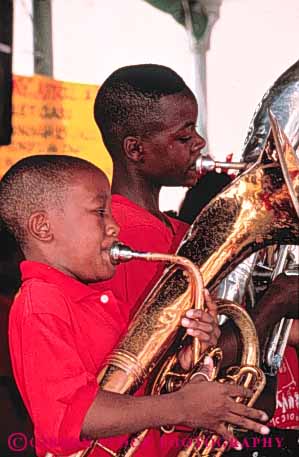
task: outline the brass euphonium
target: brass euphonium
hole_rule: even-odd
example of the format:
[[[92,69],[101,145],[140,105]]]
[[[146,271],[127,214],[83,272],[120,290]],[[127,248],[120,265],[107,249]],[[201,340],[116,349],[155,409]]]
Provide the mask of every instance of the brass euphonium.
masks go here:
[[[271,130],[263,152],[255,163],[251,165],[204,208],[190,228],[179,247],[176,256],[136,253],[116,245],[111,253],[112,259],[123,260],[127,257],[142,257],[148,260],[161,260],[175,263],[165,268],[163,275],[147,297],[131,323],[127,332],[109,358],[107,365],[99,374],[98,380],[102,389],[114,392],[133,394],[146,379],[150,379],[149,385],[153,394],[162,393],[177,388],[189,379],[198,368],[201,358],[199,344],[194,343],[194,364],[191,373],[182,378],[175,368],[176,356],[171,348],[178,347],[184,337],[180,323],[181,318],[194,303],[202,303],[201,287],[196,291],[194,278],[202,278],[204,286],[213,292],[222,280],[238,264],[252,253],[266,246],[274,244],[298,244],[298,221],[299,165],[292,147],[274,117],[270,112]],[[259,366],[259,345],[254,325],[245,311],[237,305],[227,301],[219,301],[219,313],[226,314],[233,319],[239,329],[243,346],[241,366],[231,368],[222,382],[236,382],[251,388],[255,392],[248,404],[252,405],[263,388],[264,378]],[[195,431],[189,446],[179,451],[178,457],[219,456],[225,451],[226,445],[217,450],[213,449],[215,442],[215,436],[204,436],[205,447],[198,447],[198,438],[204,437],[201,431]],[[89,456],[98,445],[109,454],[118,457],[131,457],[137,448],[136,441],[116,452],[104,448],[98,440],[88,449],[75,455],[82,457]],[[222,352],[217,348],[212,348],[210,353],[215,363],[213,376],[217,376]],[[131,437],[143,442],[145,431]],[[155,378],[150,378],[155,371]]]
[[[200,369],[203,358],[208,355],[213,359],[214,367],[210,380],[216,380],[222,360],[222,350],[218,347],[211,347],[202,354],[200,350],[200,343],[193,337],[193,360],[192,369],[187,373],[177,369],[178,363],[177,353],[171,350],[171,341],[178,340],[178,331],[181,319],[190,307],[204,309],[203,284],[203,279],[199,268],[187,258],[176,255],[133,251],[130,247],[117,243],[111,248],[111,258],[117,262],[135,259],[151,261],[166,261],[172,264],[168,272],[171,276],[173,267],[178,266],[183,268],[182,273],[188,284],[185,292],[170,300],[164,299],[161,303],[155,293],[160,293],[161,287],[160,281],[146,301],[130,326],[123,342],[108,358],[108,364],[112,369],[119,368],[123,370],[124,378],[120,372],[113,380],[112,372],[105,368],[99,375],[98,380],[102,388],[111,391],[121,393],[133,393],[147,377],[151,373],[146,394],[155,395],[172,392],[178,389],[192,378]],[[251,389],[254,393],[247,404],[251,407],[259,396],[265,386],[265,377],[259,366],[259,344],[255,327],[250,317],[242,307],[227,300],[218,300],[218,312],[233,320],[239,331],[243,351],[239,367],[230,367],[223,378],[217,381],[222,382],[235,382]],[[213,455],[220,456],[229,444],[224,441],[214,455],[215,447],[219,442],[219,436],[205,433],[199,430],[194,430],[188,441],[189,445],[178,453],[178,457],[186,457],[200,455],[211,455],[207,451],[213,451]],[[132,455],[146,436],[147,429],[139,433],[132,435],[128,445],[116,452],[108,452],[114,457],[128,457]],[[169,433],[168,429],[161,427],[162,431]],[[243,401],[240,397],[235,401]],[[205,447],[204,453],[200,452]]]

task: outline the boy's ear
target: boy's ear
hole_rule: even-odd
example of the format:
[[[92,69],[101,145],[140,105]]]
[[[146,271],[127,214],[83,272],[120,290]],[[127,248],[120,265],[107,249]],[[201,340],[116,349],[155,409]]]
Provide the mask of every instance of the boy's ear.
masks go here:
[[[28,223],[28,230],[31,235],[32,236],[40,241],[47,242],[53,240],[53,234],[51,230],[51,227],[48,215],[45,211],[42,211],[31,214],[29,218]]]
[[[142,143],[140,139],[136,137],[130,136],[127,137],[123,139],[123,147],[124,153],[128,159],[133,160],[131,161],[138,162],[143,161],[144,157],[144,153]]]

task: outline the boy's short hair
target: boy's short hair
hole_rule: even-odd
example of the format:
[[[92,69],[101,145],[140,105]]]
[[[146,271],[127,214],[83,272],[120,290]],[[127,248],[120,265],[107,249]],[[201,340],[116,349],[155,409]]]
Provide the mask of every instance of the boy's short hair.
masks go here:
[[[170,68],[164,66],[152,64],[144,64],[140,65],[126,66],[118,69],[109,76],[100,88],[97,94],[94,105],[94,118],[101,132],[104,143],[112,157],[120,152],[123,139],[127,136],[149,135],[161,129],[161,121],[157,103],[162,97],[176,94],[184,92],[188,96],[194,96],[191,91],[180,76]]]
[[[10,168],[3,177],[0,182],[0,220],[5,229],[9,231],[15,238],[22,248],[26,243],[26,226],[28,219],[33,212],[46,210],[52,207],[61,207],[63,202],[66,190],[71,183],[74,176],[74,172],[78,170],[90,170],[93,165],[85,160],[74,157],[62,155],[37,155],[22,159]]]

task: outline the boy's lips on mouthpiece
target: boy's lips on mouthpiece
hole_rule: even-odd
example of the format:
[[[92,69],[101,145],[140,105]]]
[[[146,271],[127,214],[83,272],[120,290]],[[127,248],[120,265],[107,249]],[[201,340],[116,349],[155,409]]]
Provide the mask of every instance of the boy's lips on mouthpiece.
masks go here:
[[[195,163],[193,164],[187,169],[187,173],[189,173],[196,174],[197,172],[196,165]]]

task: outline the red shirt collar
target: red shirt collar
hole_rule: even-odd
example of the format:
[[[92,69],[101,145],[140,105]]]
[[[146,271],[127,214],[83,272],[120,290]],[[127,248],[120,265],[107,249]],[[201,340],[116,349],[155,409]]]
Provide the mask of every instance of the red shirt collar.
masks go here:
[[[22,279],[22,282],[32,279],[40,279],[48,283],[55,284],[61,288],[72,300],[78,302],[82,300],[91,295],[95,295],[95,290],[81,282],[50,266],[39,262],[25,260],[21,262],[20,267]],[[97,297],[100,293],[96,293]]]

